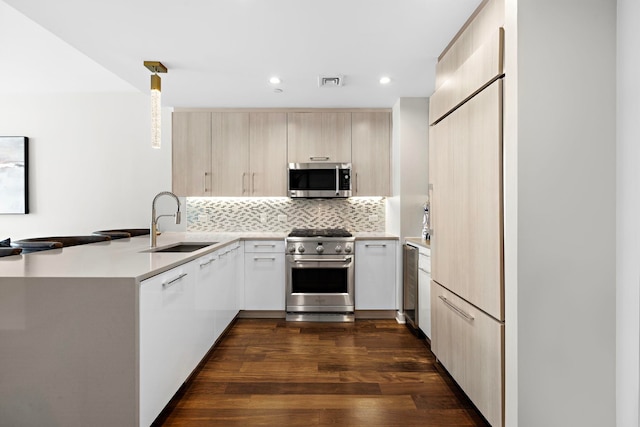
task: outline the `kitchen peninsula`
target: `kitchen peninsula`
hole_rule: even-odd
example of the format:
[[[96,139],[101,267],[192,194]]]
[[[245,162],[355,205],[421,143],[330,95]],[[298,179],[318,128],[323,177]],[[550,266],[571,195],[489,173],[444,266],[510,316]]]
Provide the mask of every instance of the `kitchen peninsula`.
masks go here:
[[[158,250],[182,242],[218,242],[190,253],[150,252],[148,236],[115,240],[3,258],[0,262],[0,418],[10,425],[110,425],[128,426],[149,425],[227,327],[244,306],[243,247],[246,241],[281,241],[285,233],[190,233],[164,233],[158,237]],[[398,239],[385,233],[355,233],[356,239]]]

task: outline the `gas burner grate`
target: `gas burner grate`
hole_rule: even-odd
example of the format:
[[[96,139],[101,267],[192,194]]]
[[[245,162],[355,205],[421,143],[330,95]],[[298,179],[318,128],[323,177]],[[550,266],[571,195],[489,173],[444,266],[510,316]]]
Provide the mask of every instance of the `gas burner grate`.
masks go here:
[[[294,229],[289,233],[288,237],[352,237],[351,233],[345,229],[336,228],[334,229]]]

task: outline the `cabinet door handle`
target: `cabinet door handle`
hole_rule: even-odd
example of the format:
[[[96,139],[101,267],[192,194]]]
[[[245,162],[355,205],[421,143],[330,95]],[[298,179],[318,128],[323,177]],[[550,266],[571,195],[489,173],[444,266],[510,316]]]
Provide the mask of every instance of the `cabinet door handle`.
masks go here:
[[[203,182],[203,189],[204,193],[207,193],[207,180],[208,172],[206,172],[204,173]]]
[[[244,195],[246,192],[245,180],[246,172],[243,172],[242,175],[242,194]]]
[[[331,158],[327,156],[311,156],[308,158],[312,161],[327,161]]]
[[[254,261],[274,261],[277,259],[274,257],[254,257]]]
[[[428,215],[429,215],[427,227],[428,231],[429,229],[429,235],[431,239],[434,235],[434,217],[433,210],[434,202],[433,204],[434,198],[433,200],[434,194],[434,186],[431,182],[428,186],[429,198],[429,211]]]
[[[254,248],[265,247],[270,247],[274,248],[277,246],[274,244],[254,244]]]
[[[355,192],[357,196],[358,190],[358,173],[356,173],[355,176]]]
[[[163,289],[166,289],[172,286],[176,283],[181,280],[186,276],[187,276],[187,273],[183,273],[178,276],[166,282],[163,282],[162,285]]]
[[[474,317],[455,305],[441,295],[438,296],[444,303],[461,316],[468,320],[469,321],[473,321]]]
[[[370,248],[368,247],[375,248],[385,248],[388,246],[385,244],[365,244],[365,247]]]
[[[296,263],[300,263],[315,262],[321,263],[319,262],[325,263],[329,262],[330,263],[334,263],[338,262],[343,263],[343,262],[350,263],[351,259],[350,258],[338,259],[327,259],[320,258],[316,259],[305,259],[301,260],[297,259],[293,261]]]
[[[214,259],[216,258],[211,258],[209,261],[200,263],[200,268],[203,268],[209,265],[216,260]]]
[[[431,272],[420,267],[419,266],[419,270],[425,273],[430,274],[431,274]]]

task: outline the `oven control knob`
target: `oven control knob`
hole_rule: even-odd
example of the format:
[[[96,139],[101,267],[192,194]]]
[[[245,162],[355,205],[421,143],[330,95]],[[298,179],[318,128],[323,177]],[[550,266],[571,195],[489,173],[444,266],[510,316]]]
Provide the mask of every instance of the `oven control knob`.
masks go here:
[[[294,253],[296,249],[294,245],[289,245],[287,249],[288,249],[288,252],[293,253]]]
[[[305,252],[305,247],[301,244],[300,244],[297,249],[298,249],[298,252],[303,253]]]
[[[352,250],[352,246],[348,244],[346,244],[344,249],[346,253],[350,253]]]
[[[342,246],[338,244],[337,246],[336,244],[335,251],[336,253],[340,253],[342,250]]]
[[[322,245],[318,245],[316,248],[316,251],[319,253],[323,253],[324,251],[324,247]]]

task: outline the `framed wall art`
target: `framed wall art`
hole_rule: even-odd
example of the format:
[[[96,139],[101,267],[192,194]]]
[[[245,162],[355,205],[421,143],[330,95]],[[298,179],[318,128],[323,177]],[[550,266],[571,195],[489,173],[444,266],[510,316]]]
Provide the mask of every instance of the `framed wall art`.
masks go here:
[[[28,203],[28,137],[18,137],[0,136],[0,214],[29,214]]]

